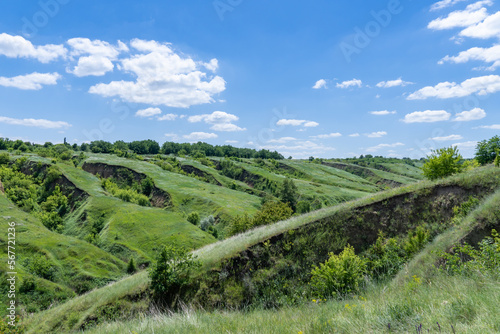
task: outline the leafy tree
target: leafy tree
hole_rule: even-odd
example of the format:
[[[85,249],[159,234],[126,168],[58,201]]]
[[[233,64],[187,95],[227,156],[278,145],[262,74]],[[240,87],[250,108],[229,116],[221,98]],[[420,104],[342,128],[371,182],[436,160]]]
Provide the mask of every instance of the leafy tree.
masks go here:
[[[301,214],[310,212],[311,210],[311,206],[309,202],[307,201],[299,201],[297,204],[297,213]]]
[[[198,225],[200,221],[200,217],[198,213],[199,212],[191,212],[188,216],[187,218],[188,222],[189,222],[194,225]]]
[[[4,165],[9,163],[10,161],[10,155],[7,153],[0,153],[0,165]]]
[[[275,201],[269,201],[264,204],[261,209],[257,212],[253,218],[252,227],[270,224],[273,223],[290,218],[294,211],[290,208],[289,204]]]
[[[155,261],[150,270],[149,276],[151,277],[151,288],[158,299],[164,299],[167,293],[177,291],[184,286],[189,283],[190,272],[195,269],[200,267],[201,263],[185,248],[172,245],[168,245],[163,247],[157,256]]]
[[[291,206],[291,208],[295,211],[296,206],[298,197],[297,188],[292,179],[288,178],[286,178],[283,182],[282,186],[279,190],[279,197],[282,202],[287,203]]]
[[[500,149],[500,138],[498,135],[493,137],[488,140],[484,140],[478,143],[476,147],[476,151],[475,155],[476,159],[479,163],[483,165],[494,161],[497,155],[496,151]]]
[[[353,247],[348,245],[344,249],[339,255],[329,253],[329,259],[318,267],[314,265],[311,274],[311,284],[316,293],[321,297],[326,297],[349,293],[357,290],[362,281],[367,270],[366,260],[356,255]]]
[[[132,274],[136,272],[136,266],[133,258],[130,258],[130,260],[127,267],[127,272],[128,274]]]
[[[494,159],[494,164],[496,167],[500,167],[500,150],[497,149],[496,154],[495,161]]]
[[[429,179],[432,180],[449,176],[461,172],[463,169],[462,161],[463,159],[459,152],[457,147],[451,147],[447,148],[442,148],[437,150],[433,150],[431,155],[427,157],[428,161],[422,167],[424,175]]]

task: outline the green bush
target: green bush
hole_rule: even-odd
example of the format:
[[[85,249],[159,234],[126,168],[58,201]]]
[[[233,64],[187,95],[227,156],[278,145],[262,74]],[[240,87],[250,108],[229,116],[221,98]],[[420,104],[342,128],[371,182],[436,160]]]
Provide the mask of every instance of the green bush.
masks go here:
[[[430,238],[430,232],[421,226],[420,226],[414,231],[409,231],[408,235],[404,243],[403,247],[406,253],[408,258],[420,251],[429,240]]]
[[[367,265],[364,259],[356,255],[353,247],[348,245],[344,249],[339,255],[329,253],[329,259],[318,267],[314,265],[311,274],[311,284],[316,294],[320,297],[329,297],[339,295],[343,295],[358,290],[359,286],[362,282],[367,271]]]
[[[169,292],[176,292],[190,282],[190,272],[195,269],[200,267],[201,263],[185,248],[172,245],[168,245],[163,247],[157,256],[150,270],[149,275],[151,279],[151,287],[157,299],[164,299]]]
[[[433,150],[431,155],[427,157],[428,161],[423,165],[422,169],[425,177],[431,180],[433,180],[445,177],[461,172],[463,169],[462,161],[463,159],[459,153],[457,147],[450,147],[448,148],[442,148],[437,150]]]
[[[297,207],[296,212],[300,214],[302,214],[307,213],[311,211],[311,206],[309,202],[307,201],[300,201],[297,203]]]
[[[279,190],[279,197],[282,202],[287,203],[289,204],[291,208],[295,211],[296,206],[298,197],[297,188],[292,179],[288,178],[286,178],[283,182]]]
[[[0,165],[5,165],[9,163],[10,161],[10,156],[9,154],[4,152],[5,153],[0,153]]]
[[[200,221],[200,217],[198,213],[199,212],[191,212],[187,217],[187,221],[194,225],[198,225]]]
[[[133,258],[130,258],[130,260],[127,266],[127,270],[126,270],[128,274],[132,274],[136,272],[136,266]]]

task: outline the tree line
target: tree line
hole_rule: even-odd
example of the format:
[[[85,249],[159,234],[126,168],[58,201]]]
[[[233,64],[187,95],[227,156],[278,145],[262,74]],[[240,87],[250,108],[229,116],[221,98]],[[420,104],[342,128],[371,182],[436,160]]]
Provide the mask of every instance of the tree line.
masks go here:
[[[10,140],[7,138],[0,138],[0,150],[9,150],[25,152],[37,152],[44,149],[53,149],[58,151],[66,149],[76,151],[99,153],[110,154],[108,153],[123,154],[129,152],[141,155],[171,154],[179,156],[194,155],[221,157],[256,158],[281,160],[285,158],[281,154],[276,151],[263,150],[258,150],[247,148],[239,148],[229,145],[212,145],[204,142],[190,143],[165,142],[162,146],[157,142],[151,139],[146,140],[127,142],[120,140],[113,143],[101,140],[93,141],[89,143],[75,144],[71,145],[65,141],[65,144],[54,144],[50,142],[43,144],[38,144],[27,142],[20,140]]]

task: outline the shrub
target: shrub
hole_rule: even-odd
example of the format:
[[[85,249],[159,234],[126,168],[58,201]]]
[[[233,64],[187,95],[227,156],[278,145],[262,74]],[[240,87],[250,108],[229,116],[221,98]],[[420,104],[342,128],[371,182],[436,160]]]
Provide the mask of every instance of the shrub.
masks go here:
[[[297,188],[292,179],[288,178],[286,178],[283,182],[280,189],[279,190],[279,197],[282,202],[287,203],[291,206],[291,208],[295,211],[296,206],[298,197]]]
[[[442,148],[437,150],[433,150],[431,155],[427,157],[428,161],[423,165],[422,169],[425,177],[432,180],[445,177],[461,172],[463,169],[462,161],[462,157],[459,153],[457,147],[451,147],[447,148]]]
[[[386,277],[391,277],[396,274],[407,260],[405,252],[395,238],[386,239],[383,233],[379,231],[379,235],[376,241],[368,250],[366,254],[368,270],[373,278],[382,279]]]
[[[53,280],[56,271],[55,267],[51,264],[45,256],[38,254],[37,254],[25,259],[22,263],[23,267],[25,267],[28,272],[36,276],[49,280]]]
[[[318,267],[314,265],[311,274],[311,284],[316,293],[321,297],[334,296],[339,294],[342,295],[358,290],[359,286],[362,282],[367,269],[366,261],[360,257],[356,255],[353,247],[348,245],[344,249],[339,255],[329,253],[329,259]]]
[[[296,212],[300,214],[302,214],[307,213],[311,211],[311,207],[309,202],[305,201],[300,201],[297,203],[297,207]]]
[[[163,299],[167,293],[177,290],[189,283],[190,272],[195,269],[201,266],[200,262],[196,260],[194,256],[185,248],[172,245],[168,245],[163,247],[157,256],[150,270],[149,276],[151,277],[151,288],[158,299]]]
[[[409,231],[408,235],[403,246],[406,253],[408,257],[410,257],[420,251],[428,241],[430,237],[429,231],[424,228],[420,226],[414,231]]]
[[[9,154],[4,152],[5,153],[0,153],[0,165],[4,165],[9,163],[10,161],[10,156]]]
[[[130,258],[130,260],[127,267],[127,270],[126,270],[128,274],[132,274],[136,272],[136,266],[133,258]]]
[[[285,203],[274,201],[270,201],[265,203],[259,211],[254,215],[252,225],[255,226],[265,225],[273,223],[290,218],[292,216],[293,212],[289,205]]]
[[[188,215],[187,220],[187,221],[194,225],[198,225],[200,221],[200,217],[198,213],[199,212],[192,212]]]
[[[200,225],[200,229],[204,231],[207,231],[209,228],[214,226],[215,222],[215,220],[213,216],[211,215],[201,220]]]

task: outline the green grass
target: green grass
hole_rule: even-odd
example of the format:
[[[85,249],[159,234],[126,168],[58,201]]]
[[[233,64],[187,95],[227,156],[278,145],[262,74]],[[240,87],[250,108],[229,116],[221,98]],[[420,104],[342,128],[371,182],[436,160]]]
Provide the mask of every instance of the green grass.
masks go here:
[[[384,201],[392,197],[413,192],[425,192],[429,189],[436,186],[459,186],[470,189],[479,186],[495,189],[500,185],[500,169],[491,167],[484,167],[465,174],[461,174],[436,182],[423,181],[415,184],[382,192],[360,199],[300,216],[268,226],[263,226],[226,240],[208,245],[194,252],[203,263],[205,269],[215,266],[223,260],[232,257],[254,245],[281,233],[312,223],[341,211],[348,212],[356,208],[370,204]],[[26,321],[32,333],[41,333],[49,331],[58,326],[68,326],[64,317],[69,314],[78,314],[78,323],[82,323],[88,315],[95,311],[99,307],[112,304],[116,301],[125,299],[147,288],[148,278],[144,271],[131,277],[72,300],[51,310],[35,315]],[[204,319],[209,327],[212,320],[220,322],[222,327],[225,321],[236,326],[249,326],[236,328],[249,332],[258,332],[265,319],[276,321],[278,327],[269,329],[272,332],[295,330],[309,330],[319,324],[311,314],[311,310],[318,310],[317,305],[307,305],[294,309],[286,309],[275,312],[254,311],[250,314],[256,314],[254,318],[248,317],[249,321],[237,320],[249,315],[241,313],[206,313],[191,312],[189,316],[177,315],[171,318],[161,316],[162,321],[173,322],[179,322],[172,328],[181,332],[191,327],[182,327],[185,318],[195,315]],[[372,304],[373,312],[385,309],[376,302],[381,298],[386,298],[384,293],[379,291],[377,287],[373,287]],[[394,285],[388,287],[397,291],[407,282],[410,273],[403,271],[396,279]],[[443,242],[441,249],[458,238],[460,234],[453,237],[440,237],[426,249],[433,249],[434,245]],[[294,312],[304,312],[308,315],[302,319],[301,327],[288,327],[293,324]],[[498,200],[498,194],[484,203],[481,214],[490,211]],[[421,269],[422,274],[427,270],[417,263],[429,264],[431,260],[421,260],[423,255],[418,255],[408,267],[416,266]],[[324,314],[334,314],[334,310],[341,309],[345,306],[330,301],[331,309],[326,310]],[[139,332],[144,324],[137,320],[127,325]],[[467,221],[455,230],[466,232]],[[361,328],[374,328],[369,320]],[[445,293],[444,288],[437,288],[433,293]],[[285,317],[280,324],[274,316]],[[115,324],[117,331],[124,328],[121,324]],[[155,333],[165,330],[155,326]],[[386,299],[397,301],[399,297],[394,293],[393,299]],[[375,329],[383,329],[384,324],[379,324]],[[147,324],[156,322],[150,319],[145,319]],[[113,333],[112,327],[106,327],[106,331]],[[432,253],[424,251],[425,256],[432,256]],[[424,305],[417,309],[423,314]],[[383,307],[389,310],[392,306],[388,304]],[[490,297],[494,290],[484,294]],[[359,327],[349,327],[348,324],[342,324],[348,328],[353,329]],[[469,222],[474,221],[473,216],[469,216]],[[443,279],[443,285],[450,280]],[[200,333],[206,327],[200,326]],[[455,233],[453,229],[445,233]],[[431,311],[428,319],[433,319]],[[232,327],[228,327],[228,331],[233,331]],[[476,326],[487,326],[483,323]],[[412,272],[420,274],[416,269]],[[50,319],[45,322],[40,319]]]

